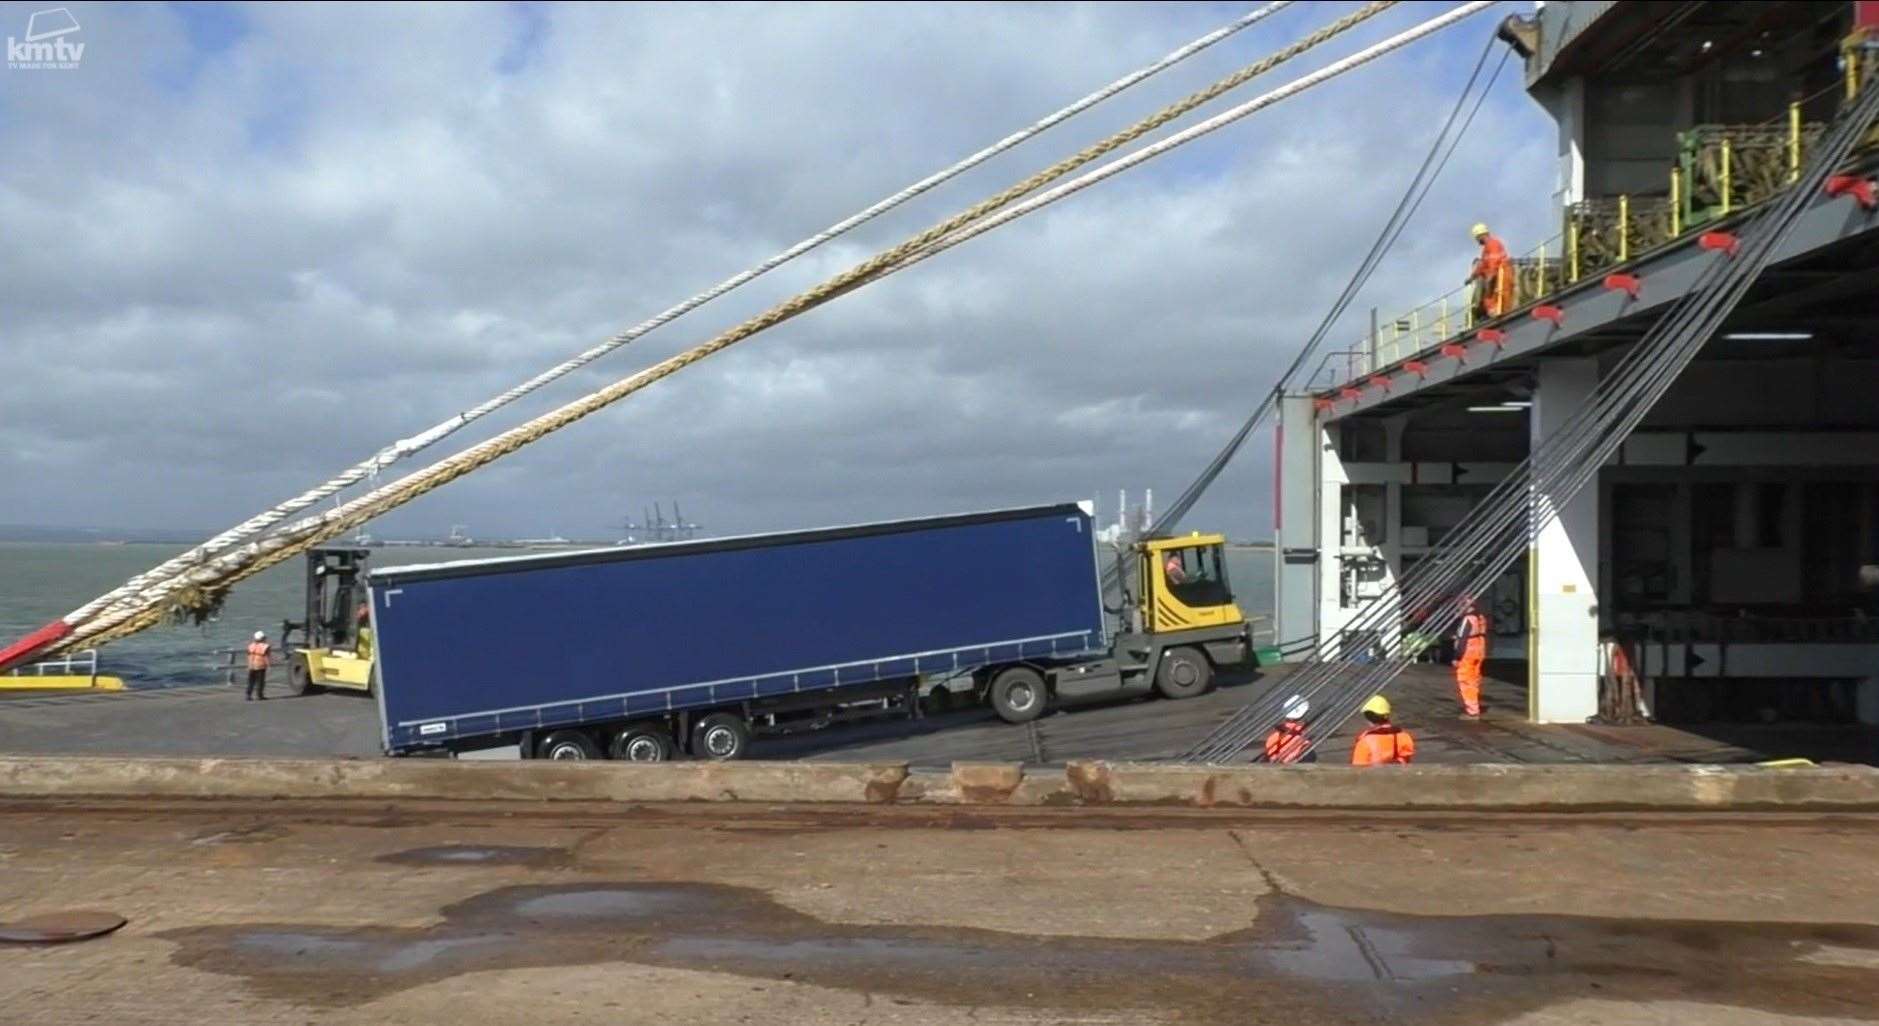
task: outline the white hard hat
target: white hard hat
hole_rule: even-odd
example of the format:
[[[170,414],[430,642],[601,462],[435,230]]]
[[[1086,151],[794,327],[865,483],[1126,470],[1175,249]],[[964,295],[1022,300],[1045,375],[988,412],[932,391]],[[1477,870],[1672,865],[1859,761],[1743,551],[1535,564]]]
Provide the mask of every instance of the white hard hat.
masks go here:
[[[266,638],[266,632],[258,630],[253,634],[253,639],[258,641]]]
[[[1308,700],[1299,695],[1292,695],[1285,703],[1283,709],[1283,715],[1286,719],[1295,720],[1302,720],[1308,712],[1310,707]]]

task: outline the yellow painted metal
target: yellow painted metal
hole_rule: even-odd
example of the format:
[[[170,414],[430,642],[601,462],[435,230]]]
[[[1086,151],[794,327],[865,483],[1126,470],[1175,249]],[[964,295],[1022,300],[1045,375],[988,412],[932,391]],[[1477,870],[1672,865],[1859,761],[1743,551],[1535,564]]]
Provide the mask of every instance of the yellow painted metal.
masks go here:
[[[1618,258],[1618,262],[1622,263],[1629,259],[1629,205],[1628,194],[1621,194],[1618,198],[1619,221]]]
[[[0,676],[0,692],[83,691],[115,692],[127,690],[121,678],[109,676],[73,675],[39,675],[28,674]]]
[[[1448,296],[1445,294],[1440,301],[1440,337],[1445,340],[1450,336],[1448,324]]]
[[[1670,175],[1670,203],[1671,233],[1673,238],[1682,235],[1682,173],[1680,167],[1672,167]]]
[[[1721,138],[1720,151],[1720,190],[1721,194],[1720,215],[1725,217],[1731,212],[1732,170],[1732,150],[1730,138],[1726,134]]]
[[[320,648],[294,650],[297,655],[307,661],[310,681],[325,687],[365,690],[370,688],[373,660],[368,647],[364,656],[352,651]]]
[[[1171,550],[1184,549],[1213,545],[1225,546],[1226,538],[1221,534],[1209,534],[1195,533],[1190,535],[1146,540],[1140,543],[1142,549],[1147,552],[1158,554]]]
[[[1858,30],[1844,39],[1841,45],[1841,60],[1845,73],[1845,100],[1850,101],[1857,97],[1860,85],[1861,61],[1861,46],[1867,34],[1862,30]]]
[[[1526,302],[1531,302],[1536,300],[1546,293],[1547,286],[1546,263],[1547,256],[1546,249],[1548,244],[1542,244],[1538,251],[1537,258],[1538,275],[1535,285],[1535,294],[1527,298]]]
[[[1801,135],[1802,123],[1800,106],[1797,101],[1789,104],[1789,130],[1788,149],[1789,179],[1791,183],[1798,180],[1800,174],[1801,154]]]
[[[1166,555],[1171,552],[1207,548],[1212,549],[1216,565],[1224,568],[1224,535],[1195,533],[1187,536],[1148,540],[1138,543],[1140,578],[1147,585],[1140,589],[1141,622],[1146,630],[1155,633],[1170,632],[1243,623],[1246,619],[1235,602],[1211,606],[1191,606],[1181,600],[1166,577]]]
[[[1811,768],[1817,765],[1814,761],[1806,758],[1794,757],[1759,762],[1755,764],[1760,768],[1777,769]]]
[[[1570,276],[1569,280],[1575,282],[1581,277],[1580,265],[1579,224],[1577,217],[1570,217],[1567,235],[1567,254]]]

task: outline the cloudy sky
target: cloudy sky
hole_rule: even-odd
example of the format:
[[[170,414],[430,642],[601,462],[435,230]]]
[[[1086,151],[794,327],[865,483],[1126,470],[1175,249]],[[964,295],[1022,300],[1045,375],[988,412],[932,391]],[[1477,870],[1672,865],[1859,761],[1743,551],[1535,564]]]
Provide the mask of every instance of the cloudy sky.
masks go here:
[[[0,523],[206,529],[222,527],[672,304],[1250,9],[1251,4],[931,5],[69,6],[86,49],[76,70],[0,69],[0,340]],[[1498,18],[1528,6],[1513,3],[760,336],[386,518],[380,535],[436,534],[459,522],[476,534],[599,536],[652,501],[677,502],[712,531],[741,532],[1096,496],[1107,512],[1119,487],[1175,495],[1264,393],[1327,307],[1400,194]],[[495,431],[678,351],[944,217],[1086,143],[1292,40],[1352,5],[1302,3],[873,224],[646,338],[485,425]],[[1472,256],[1467,224],[1489,219],[1521,250],[1553,231],[1551,129],[1510,64],[1440,185],[1338,336],[1362,334],[1368,306],[1406,307],[1458,285]],[[1188,522],[1253,538],[1270,532],[1271,440],[1259,439]],[[1241,99],[1449,6],[1411,2],[1234,95]],[[0,5],[0,34],[22,38],[37,4]]]

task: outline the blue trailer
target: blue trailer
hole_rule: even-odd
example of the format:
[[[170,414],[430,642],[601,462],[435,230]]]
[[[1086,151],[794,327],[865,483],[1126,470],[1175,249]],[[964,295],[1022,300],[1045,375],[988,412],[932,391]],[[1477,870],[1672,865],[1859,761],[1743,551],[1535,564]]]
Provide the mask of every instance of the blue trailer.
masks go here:
[[[884,712],[917,713],[922,680],[963,681],[1008,719],[1033,718],[1058,692],[1098,693],[1102,681],[1121,682],[1103,604],[1089,504],[1064,504],[770,535],[377,569],[368,576],[377,665],[376,688],[386,751],[397,755],[517,746],[525,757],[659,761],[684,753],[720,760],[744,756],[753,737],[804,730]]]

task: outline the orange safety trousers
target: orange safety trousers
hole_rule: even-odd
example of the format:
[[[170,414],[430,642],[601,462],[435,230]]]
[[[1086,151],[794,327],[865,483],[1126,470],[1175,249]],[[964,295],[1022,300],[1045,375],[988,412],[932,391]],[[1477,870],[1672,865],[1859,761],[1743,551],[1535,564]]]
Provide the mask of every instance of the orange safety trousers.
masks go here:
[[[1474,637],[1465,642],[1461,656],[1456,663],[1456,682],[1463,707],[1469,715],[1480,715],[1480,697],[1482,670],[1486,652],[1485,637]]]

